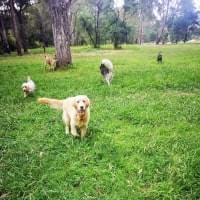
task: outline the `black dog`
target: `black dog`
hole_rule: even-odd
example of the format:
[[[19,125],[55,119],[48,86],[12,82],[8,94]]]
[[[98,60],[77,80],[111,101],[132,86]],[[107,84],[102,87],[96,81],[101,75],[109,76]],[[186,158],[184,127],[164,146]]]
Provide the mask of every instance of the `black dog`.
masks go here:
[[[157,56],[157,61],[158,63],[162,63],[163,59],[163,57],[160,51]]]

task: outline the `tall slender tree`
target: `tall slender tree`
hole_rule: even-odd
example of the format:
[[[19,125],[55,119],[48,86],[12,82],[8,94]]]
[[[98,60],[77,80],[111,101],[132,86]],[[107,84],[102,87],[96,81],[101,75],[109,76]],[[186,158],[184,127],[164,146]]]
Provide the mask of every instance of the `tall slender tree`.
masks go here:
[[[0,12],[0,34],[2,39],[3,47],[4,52],[9,53],[10,53],[10,49],[8,41],[5,27],[4,22],[4,20],[2,15]]]
[[[16,12],[18,18],[19,24],[20,33],[22,40],[22,44],[24,51],[24,53],[28,53],[28,42],[27,38],[26,23],[26,19],[25,12],[28,7],[29,6],[31,5],[31,1],[29,0],[15,0],[15,3],[17,7]]]
[[[113,12],[113,1],[111,0],[89,0],[87,6],[86,5],[84,9],[88,12],[83,13],[80,18],[81,23],[83,30],[84,28],[94,48],[99,48],[102,41],[101,37],[103,37],[102,34],[106,35],[105,30],[103,32],[104,26],[103,21],[109,21],[110,13]],[[106,20],[103,19],[106,18]]]
[[[175,16],[171,14],[171,16],[168,21],[168,28],[170,32],[172,41],[178,42],[180,40],[186,42],[194,31],[199,26],[198,17],[198,12],[196,11],[192,0],[179,0],[179,6],[178,8]]]
[[[137,24],[137,30],[136,41],[138,44],[142,44],[144,41],[144,23],[147,19],[148,21],[152,18],[153,14],[153,4],[154,0],[125,0],[124,2],[124,6],[125,12],[129,13],[129,16],[130,14],[132,18],[136,18]]]
[[[158,8],[157,12],[160,13],[161,18],[160,23],[160,29],[158,31],[157,35],[156,44],[159,44],[162,40],[164,44],[164,31],[167,25],[167,22],[169,14],[170,3],[173,1],[169,0],[163,0],[160,2],[161,1],[155,2],[158,4]]]
[[[20,33],[19,24],[15,9],[14,4],[15,3],[14,0],[9,0],[9,4],[11,13],[12,24],[13,30],[15,36],[16,42],[17,51],[18,55],[21,55],[19,56],[23,55],[22,49],[23,49],[22,41]]]

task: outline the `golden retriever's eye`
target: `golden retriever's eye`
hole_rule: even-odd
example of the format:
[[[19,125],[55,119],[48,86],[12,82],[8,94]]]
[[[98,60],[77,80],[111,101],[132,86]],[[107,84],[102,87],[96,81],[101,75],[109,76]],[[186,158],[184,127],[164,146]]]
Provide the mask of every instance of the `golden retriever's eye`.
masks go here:
[[[79,100],[76,102],[79,103]]]
[[[83,100],[83,104],[84,103],[87,101]]]

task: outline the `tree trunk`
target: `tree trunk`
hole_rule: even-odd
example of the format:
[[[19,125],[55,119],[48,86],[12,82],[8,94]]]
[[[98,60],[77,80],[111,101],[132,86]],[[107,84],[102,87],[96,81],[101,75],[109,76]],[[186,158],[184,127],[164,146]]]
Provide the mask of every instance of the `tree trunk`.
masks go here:
[[[184,36],[184,38],[183,42],[186,43],[187,41],[188,35],[187,31]]]
[[[49,4],[52,21],[52,26],[54,42],[56,52],[57,64],[57,68],[60,68],[68,64],[71,64],[72,60],[71,61],[70,41],[70,36],[69,38],[70,32],[70,27],[69,18],[68,14],[71,2],[71,0],[49,0]]]
[[[139,15],[139,19],[138,34],[137,40],[138,44],[140,44],[141,45],[144,41],[143,37],[144,33],[142,32],[144,31],[143,28],[144,30],[143,25],[143,17],[142,10],[138,11],[140,12]]]
[[[166,13],[163,13],[163,16],[161,24],[161,30],[159,34],[158,35],[156,42],[156,44],[159,44],[163,38],[164,31],[166,24],[167,19],[169,10],[169,6],[170,0],[167,0],[167,2]]]
[[[76,11],[72,12],[70,8],[69,20],[70,24],[70,45],[75,45],[76,41],[76,33],[77,35],[76,31],[77,33],[76,27],[77,23],[77,19],[78,15],[77,14],[79,10],[78,8]]]
[[[11,13],[12,22],[13,30],[15,36],[16,42],[17,51],[18,55],[22,56],[20,55],[24,54],[22,52],[22,42],[19,30],[19,25],[16,13],[15,12],[14,6],[14,2],[15,1],[11,0],[9,2]]]
[[[100,47],[100,40],[99,25],[99,21],[100,9],[97,4],[96,18],[95,27],[95,46],[93,47],[98,48]]]
[[[10,48],[8,43],[7,36],[5,28],[3,19],[1,15],[0,16],[0,31],[2,39],[3,47],[4,52],[11,54],[10,53]]]
[[[189,26],[185,32],[184,37],[184,43],[186,43],[188,39],[189,31]]]
[[[118,37],[117,33],[114,33],[113,38],[113,43],[114,49],[118,49],[119,48],[119,44]]]
[[[24,17],[22,13],[22,11],[21,9],[18,13],[19,22],[20,26],[20,32],[22,40],[22,44],[24,51],[24,53],[28,53],[28,47],[27,36],[25,28],[25,24]]]
[[[143,15],[142,3],[140,0],[139,4],[139,8],[140,6],[138,15],[139,19],[138,34],[137,40],[138,44],[140,44],[141,45],[144,41],[144,37],[143,39],[144,34],[143,19],[144,18]]]

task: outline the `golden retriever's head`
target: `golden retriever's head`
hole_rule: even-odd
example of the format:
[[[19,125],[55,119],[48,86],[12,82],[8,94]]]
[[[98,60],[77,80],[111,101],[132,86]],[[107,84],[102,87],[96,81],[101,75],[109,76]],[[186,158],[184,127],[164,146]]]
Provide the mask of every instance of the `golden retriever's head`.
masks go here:
[[[74,106],[78,112],[85,112],[86,110],[90,105],[90,101],[88,97],[84,95],[78,95],[80,96],[76,96],[74,102],[75,100],[74,105]]]
[[[22,86],[23,93],[24,92],[28,92],[29,90],[27,83],[23,83]]]

